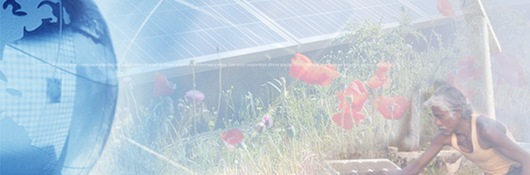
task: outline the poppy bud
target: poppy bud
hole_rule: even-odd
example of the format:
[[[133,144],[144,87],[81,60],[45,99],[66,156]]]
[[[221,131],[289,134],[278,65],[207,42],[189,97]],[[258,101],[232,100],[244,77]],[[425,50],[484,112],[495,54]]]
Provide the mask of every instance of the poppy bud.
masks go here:
[[[394,107],[391,103],[389,106],[388,104],[389,112],[390,110],[391,119],[393,119],[393,115]]]
[[[283,89],[282,93],[285,98],[287,98],[286,83],[286,81],[284,77],[280,77],[280,78],[282,85]]]
[[[258,133],[260,133],[264,131],[265,129],[265,124],[262,122],[260,122],[256,127],[255,131]]]
[[[348,94],[347,93],[346,98],[348,104],[352,104],[354,100],[354,96],[352,94]]]
[[[271,116],[265,115],[262,117],[262,123],[264,123],[266,127],[271,127],[273,123],[273,118]]]
[[[163,101],[165,112],[166,115],[170,115],[174,114],[174,103],[173,99],[169,98],[171,97],[166,96],[163,100]]]

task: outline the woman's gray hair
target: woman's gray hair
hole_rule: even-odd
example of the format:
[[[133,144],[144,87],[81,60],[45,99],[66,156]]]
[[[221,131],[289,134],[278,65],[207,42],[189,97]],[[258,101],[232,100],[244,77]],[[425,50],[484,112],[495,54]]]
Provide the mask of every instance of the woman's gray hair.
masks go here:
[[[441,110],[450,112],[450,116],[454,119],[454,112],[459,110],[462,112],[461,115],[462,118],[471,118],[472,111],[471,107],[467,102],[463,94],[457,89],[449,85],[445,85],[438,88],[433,94],[424,104],[425,107],[431,108],[433,106],[438,106]]]

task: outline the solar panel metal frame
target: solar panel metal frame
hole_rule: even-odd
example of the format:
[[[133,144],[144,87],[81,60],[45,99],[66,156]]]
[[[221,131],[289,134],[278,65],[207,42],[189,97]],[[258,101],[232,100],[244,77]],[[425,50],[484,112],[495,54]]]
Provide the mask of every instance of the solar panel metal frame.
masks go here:
[[[221,48],[221,53],[197,56],[182,59],[163,62],[159,65],[153,66],[130,67],[128,74],[136,76],[137,83],[148,82],[152,81],[152,73],[156,71],[163,72],[171,72],[168,78],[191,74],[191,69],[188,65],[192,59],[197,63],[218,63],[219,58],[225,63],[245,63],[262,60],[269,58],[280,57],[290,55],[295,53],[321,49],[328,47],[334,38],[348,32],[346,31],[321,35],[305,38],[298,38],[251,4],[248,0],[233,1],[233,3],[240,5],[245,10],[259,20],[268,27],[287,41],[279,43],[274,43],[267,45],[234,50],[223,52],[223,48]],[[418,29],[422,28],[431,27],[454,20],[438,14],[428,15],[435,12],[430,7],[432,12],[425,11],[424,7],[420,5],[414,4],[415,0],[398,0],[397,2],[408,8],[412,12],[420,15],[421,17],[413,22],[413,26]],[[195,68],[195,71],[198,72],[216,69],[219,67],[203,67],[199,69]],[[398,26],[398,22],[389,23],[383,24],[384,28],[389,28]],[[115,45],[121,42],[121,46],[128,45],[122,41],[114,41]],[[133,36],[128,36],[123,32],[120,34],[110,34],[113,35],[121,35],[130,38]],[[109,26],[115,25],[113,23],[106,20]],[[172,0],[178,2],[189,2],[184,0]],[[115,54],[120,57],[120,52]],[[131,29],[119,29],[126,31]],[[102,7],[102,9],[109,9],[106,7]],[[131,24],[122,24],[126,26]],[[517,1],[519,4],[524,3]],[[136,9],[128,9],[131,11]],[[146,15],[144,14],[136,14],[139,15]],[[111,10],[109,13],[113,13]]]

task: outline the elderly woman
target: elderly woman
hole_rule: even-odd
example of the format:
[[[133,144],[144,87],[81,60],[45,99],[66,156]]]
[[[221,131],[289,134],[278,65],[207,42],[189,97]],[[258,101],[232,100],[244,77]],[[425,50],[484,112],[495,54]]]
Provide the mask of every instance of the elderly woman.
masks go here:
[[[399,174],[408,175],[420,173],[423,169],[440,151],[444,146],[449,145],[460,152],[488,175],[530,175],[530,154],[523,149],[507,136],[507,130],[502,124],[492,119],[481,116],[474,116],[470,107],[462,93],[455,88],[450,86],[442,86],[436,90],[432,96],[424,105],[430,107],[435,118],[439,131],[426,151],[421,155],[419,159],[412,164],[404,168]]]

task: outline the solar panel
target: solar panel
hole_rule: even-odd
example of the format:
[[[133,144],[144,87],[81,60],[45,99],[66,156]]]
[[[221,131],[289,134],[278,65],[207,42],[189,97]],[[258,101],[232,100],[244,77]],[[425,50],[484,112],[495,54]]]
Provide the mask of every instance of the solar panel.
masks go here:
[[[344,175],[342,174],[353,175],[388,175],[393,174],[401,170],[397,165],[387,159],[360,159],[358,160],[332,160],[326,161],[330,168],[330,173]]]
[[[437,9],[437,1],[432,0],[434,1],[416,0],[406,0],[415,6],[419,8],[425,12],[429,15],[441,15],[439,11]]]
[[[372,22],[378,22],[383,17],[382,24],[397,22],[392,16],[399,14],[402,7],[413,7],[409,4],[420,3],[420,6],[410,12],[412,18],[419,18],[431,13],[423,12],[422,0],[376,0],[372,1],[358,0],[331,0],[327,1],[311,0],[291,0],[287,1],[271,0],[163,0],[156,1],[124,0],[113,1],[95,0],[107,22],[118,60],[133,64],[138,63],[173,63],[192,59],[205,61],[217,59],[217,46],[221,47],[221,52],[228,52],[227,57],[247,53],[275,49],[282,49],[300,44],[322,42],[313,46],[318,47],[326,47],[328,42],[347,27],[346,22],[356,23],[361,22],[368,18],[372,18]],[[435,1],[434,4],[427,4],[433,13],[437,13]]]
[[[279,57],[296,52],[303,52],[327,47],[332,39],[339,35],[347,27],[346,22],[359,23],[369,18],[376,23],[383,17],[381,22],[388,26],[396,26],[396,20],[394,16],[398,15],[403,7],[410,10],[411,17],[421,22],[427,22],[444,18],[436,9],[437,1],[413,0],[328,0],[324,1],[316,0],[162,0],[155,1],[127,0],[108,1],[104,0],[95,0],[108,25],[117,59],[129,63],[188,63],[190,59],[195,59],[197,63],[217,60],[217,46],[221,47],[220,59],[231,58],[238,61],[247,60],[248,55],[257,54]],[[141,74],[168,68],[159,67],[137,70],[134,74]],[[457,0],[451,0],[457,15],[462,14]],[[525,3],[517,0],[505,0],[507,1],[493,0],[499,3]],[[252,57],[266,57],[258,55]]]
[[[102,6],[101,11],[105,17],[109,27],[118,59],[125,59],[129,63],[164,63],[182,59],[197,57],[217,53],[216,47],[220,46],[222,52],[232,51],[280,43],[289,41],[268,26],[235,1],[203,0],[186,1],[182,0],[150,1],[127,0],[116,2],[96,2]]]
[[[310,0],[312,1],[300,0],[283,1],[273,0],[248,0],[247,2],[261,12],[298,39],[300,39],[341,32],[346,26],[346,22],[356,23],[365,21],[365,19],[372,18],[373,22],[378,22],[384,16],[382,23],[391,23],[397,21],[392,17],[400,13],[403,4],[398,1],[389,0],[367,1],[363,1],[359,0],[355,1],[335,0],[324,1]],[[412,11],[410,15],[414,18],[422,17],[417,13]],[[436,8],[436,4],[433,6]]]

